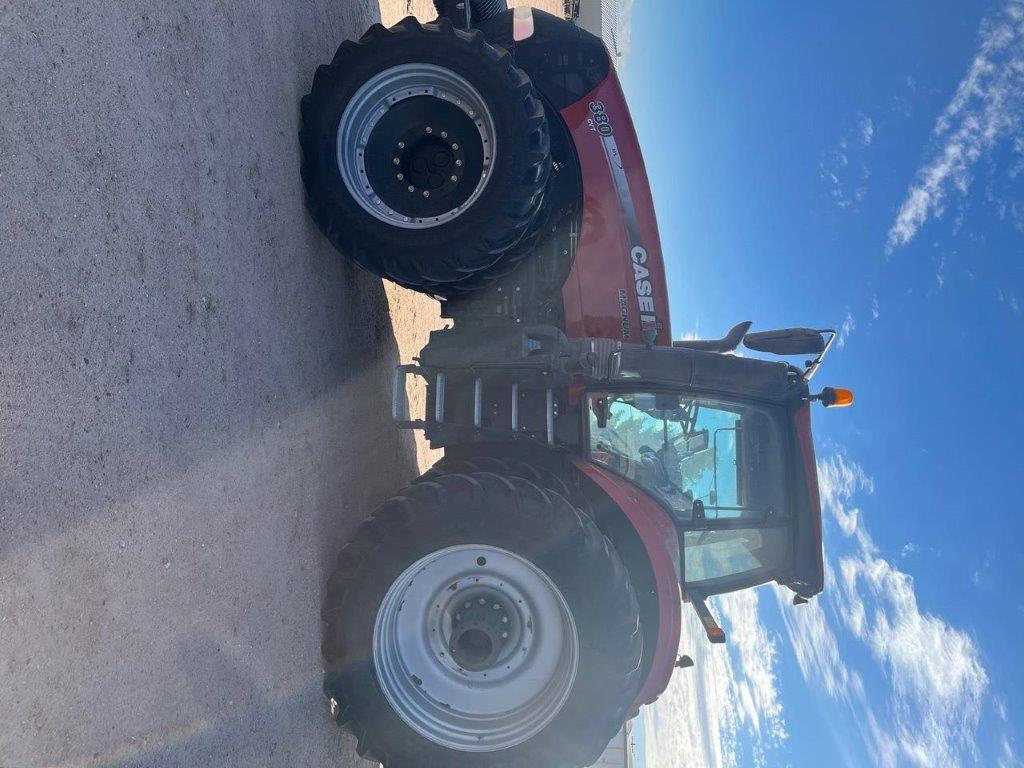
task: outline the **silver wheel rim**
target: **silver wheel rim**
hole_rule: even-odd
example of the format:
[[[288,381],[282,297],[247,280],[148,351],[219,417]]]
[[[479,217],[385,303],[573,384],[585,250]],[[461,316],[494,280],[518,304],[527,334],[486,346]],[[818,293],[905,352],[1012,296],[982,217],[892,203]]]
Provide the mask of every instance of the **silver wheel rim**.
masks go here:
[[[555,718],[570,694],[577,671],[579,644],[573,616],[561,592],[546,574],[529,561],[509,551],[486,545],[463,545],[443,549],[422,558],[405,570],[388,589],[376,616],[373,638],[373,660],[378,682],[391,707],[408,726],[428,740],[456,751],[487,752],[510,748],[535,736]],[[497,654],[491,648],[490,659],[467,669],[463,655],[464,641],[480,620],[490,622],[506,635]]]
[[[451,70],[433,64],[416,63],[396,66],[383,71],[369,80],[356,92],[342,114],[337,133],[337,161],[342,178],[349,193],[363,209],[376,218],[394,226],[409,229],[423,229],[443,225],[469,209],[482,193],[490,179],[496,150],[494,121],[484,99],[470,83]],[[461,109],[475,123],[483,148],[483,166],[477,186],[463,204],[439,215],[419,218],[394,210],[386,204],[372,186],[367,175],[364,157],[366,148],[374,128],[387,111],[403,100],[421,96],[431,96],[445,101]]]

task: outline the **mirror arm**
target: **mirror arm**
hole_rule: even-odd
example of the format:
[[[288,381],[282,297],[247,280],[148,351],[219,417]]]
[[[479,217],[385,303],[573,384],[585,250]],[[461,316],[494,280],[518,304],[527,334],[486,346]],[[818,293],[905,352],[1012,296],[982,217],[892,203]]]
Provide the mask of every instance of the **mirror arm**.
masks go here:
[[[833,329],[821,329],[819,333],[831,335],[829,339],[821,353],[812,361],[807,361],[806,368],[802,377],[803,381],[810,381],[821,365],[825,357],[830,350],[838,335],[837,331]]]

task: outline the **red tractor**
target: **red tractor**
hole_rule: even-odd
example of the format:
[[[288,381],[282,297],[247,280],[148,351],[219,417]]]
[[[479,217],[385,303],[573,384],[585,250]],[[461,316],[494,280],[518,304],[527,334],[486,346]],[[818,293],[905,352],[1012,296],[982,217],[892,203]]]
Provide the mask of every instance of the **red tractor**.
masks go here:
[[[603,42],[567,21],[529,9],[505,10],[501,0],[439,1],[440,18],[429,25],[410,17],[390,29],[375,24],[358,42],[343,42],[332,62],[319,68],[302,106],[302,169],[310,215],[339,251],[373,273],[438,298],[452,327],[434,332],[414,364],[397,369],[393,397],[398,427],[424,430],[432,446],[445,448],[445,459],[381,506],[344,547],[326,587],[323,610],[324,687],[334,718],[357,735],[359,753],[390,768],[573,767],[591,763],[625,721],[664,690],[677,663],[683,600],[694,606],[712,643],[726,640],[704,602],[711,595],[777,581],[804,603],[823,588],[822,533],[810,419],[811,401],[843,406],[853,398],[845,389],[809,394],[808,383],[836,334],[803,328],[750,334],[744,322],[720,340],[671,341],[664,269],[648,178],[620,85]],[[405,392],[409,374],[423,378],[430,406],[420,419],[409,418]],[[803,366],[730,354],[740,344],[763,353],[812,357]]]

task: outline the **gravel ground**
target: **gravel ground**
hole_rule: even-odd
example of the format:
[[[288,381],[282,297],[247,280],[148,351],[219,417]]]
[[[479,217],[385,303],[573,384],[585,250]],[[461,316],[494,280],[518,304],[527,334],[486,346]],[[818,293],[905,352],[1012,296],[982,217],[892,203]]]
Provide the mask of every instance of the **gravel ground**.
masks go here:
[[[317,64],[329,60],[337,44],[380,18],[390,24],[411,11],[429,17],[429,2],[294,0],[285,3],[125,0],[0,0],[0,428],[0,766],[358,766],[352,742],[329,722],[320,692],[319,593],[334,554],[367,512],[435,456],[393,428],[388,417],[391,367],[412,356],[440,321],[436,302],[374,279],[336,257],[305,215],[298,171],[297,104]]]

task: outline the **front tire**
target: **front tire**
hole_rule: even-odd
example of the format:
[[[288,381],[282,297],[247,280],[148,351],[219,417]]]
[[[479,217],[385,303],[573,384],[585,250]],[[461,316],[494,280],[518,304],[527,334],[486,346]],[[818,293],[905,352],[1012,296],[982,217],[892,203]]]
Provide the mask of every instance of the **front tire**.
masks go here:
[[[302,99],[302,172],[310,215],[338,250],[375,274],[431,295],[450,296],[475,288],[508,269],[509,261],[525,255],[514,249],[528,233],[542,206],[550,168],[550,143],[544,109],[526,74],[514,66],[509,52],[487,45],[479,31],[456,30],[447,18],[425,26],[411,16],[388,30],[375,24],[358,43],[344,42],[330,65],[318,67],[310,93]]]
[[[641,647],[637,601],[622,563],[593,522],[556,493],[519,478],[482,472],[466,474],[439,474],[410,486],[365,522],[341,554],[326,591],[324,610],[325,689],[337,718],[357,735],[360,755],[391,768],[575,768],[594,761],[623,722],[637,690]]]

